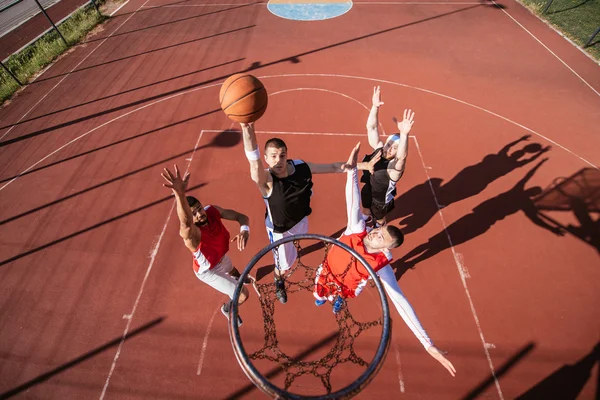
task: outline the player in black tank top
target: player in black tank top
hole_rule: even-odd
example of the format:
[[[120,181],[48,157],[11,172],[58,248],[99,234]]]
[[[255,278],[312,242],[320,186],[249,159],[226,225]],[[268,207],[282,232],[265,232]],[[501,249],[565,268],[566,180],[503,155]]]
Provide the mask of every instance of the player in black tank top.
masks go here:
[[[290,235],[308,232],[308,225],[306,217],[311,213],[310,202],[312,191],[312,174],[344,172],[347,168],[345,162],[339,162],[327,164],[317,164],[301,160],[287,161],[287,146],[281,139],[273,138],[267,141],[264,148],[264,159],[269,168],[264,169],[260,156],[253,124],[241,124],[245,153],[250,165],[251,179],[256,183],[267,206],[267,213],[265,221],[266,226],[271,242]],[[276,293],[282,304],[288,300],[283,280],[284,274],[295,262],[297,255],[293,242],[288,242],[275,253],[275,275]]]
[[[293,227],[305,217],[311,214],[310,201],[313,186],[311,169],[303,160],[287,160],[287,164],[293,168],[293,172],[286,177],[280,178],[271,172],[272,182],[272,189],[270,195],[265,198],[267,204],[266,217],[271,219],[275,233],[283,233],[289,230]]]
[[[394,197],[396,193],[396,184],[404,172],[408,150],[408,135],[414,122],[414,113],[409,110],[404,111],[403,120],[399,121],[394,117],[393,119],[397,126],[399,133],[389,136],[384,144],[380,137],[378,114],[379,107],[384,104],[381,100],[380,89],[377,85],[374,89],[371,108],[367,123],[368,140],[374,152],[366,156],[362,163],[359,163],[358,169],[365,170],[361,181],[365,183],[361,192],[362,201],[365,213],[371,215],[380,226],[386,223],[386,216],[394,207]]]

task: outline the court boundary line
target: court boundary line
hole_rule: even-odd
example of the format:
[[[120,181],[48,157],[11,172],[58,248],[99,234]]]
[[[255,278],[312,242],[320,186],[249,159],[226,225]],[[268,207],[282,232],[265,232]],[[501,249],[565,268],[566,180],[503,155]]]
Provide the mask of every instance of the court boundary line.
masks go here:
[[[599,92],[564,61],[547,46],[523,25],[518,21],[503,8],[498,5],[495,0],[489,0],[498,8],[515,23],[531,36],[536,41],[541,45],[553,56],[558,60],[578,78],[593,91],[596,95],[600,97],[600,92]],[[538,20],[543,21],[538,17],[536,16]],[[577,48],[579,46],[574,46]]]
[[[463,254],[457,252],[447,229],[447,224],[442,211],[443,207],[441,207],[434,190],[428,170],[430,169],[426,165],[419,143],[416,137],[412,136],[414,140],[422,165],[428,181],[432,196],[436,204],[438,215],[442,223],[444,231],[449,242],[455,264],[457,268],[471,311],[473,317],[475,321],[480,338],[496,388],[498,394],[501,400],[504,399],[500,384],[496,374],[489,350],[481,326],[477,312],[466,281],[471,276],[465,274],[466,267],[464,261]]]
[[[146,283],[150,274],[157,256],[161,243],[174,210],[176,204],[176,200],[174,200],[169,211],[161,232],[156,243],[153,245],[151,253],[150,261],[147,268],[138,293],[130,313],[125,315],[124,318],[127,319],[127,323],[123,332],[122,337],[116,352],[110,369],[100,396],[98,400],[103,400],[107,390],[118,360],[126,339],[136,311],[145,288]],[[197,149],[205,131],[200,131],[194,150],[189,159],[184,175],[188,173],[190,167]]]
[[[585,55],[592,61],[596,64],[600,66],[600,60],[597,60],[594,58],[581,47],[574,42],[564,34],[561,32],[548,21],[540,18],[531,11],[520,2],[516,0],[516,3],[522,7],[532,15],[537,18],[546,25],[556,32],[560,36],[567,41]]]

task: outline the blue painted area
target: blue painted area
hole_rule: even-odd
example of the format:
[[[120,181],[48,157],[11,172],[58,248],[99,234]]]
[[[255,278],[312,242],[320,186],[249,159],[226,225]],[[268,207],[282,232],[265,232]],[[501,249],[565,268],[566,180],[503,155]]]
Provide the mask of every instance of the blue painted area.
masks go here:
[[[269,11],[275,15],[286,19],[295,20],[308,21],[323,20],[337,17],[346,13],[352,8],[352,2],[348,2],[346,3],[305,3],[283,4],[279,3],[273,4],[269,3],[268,6]]]

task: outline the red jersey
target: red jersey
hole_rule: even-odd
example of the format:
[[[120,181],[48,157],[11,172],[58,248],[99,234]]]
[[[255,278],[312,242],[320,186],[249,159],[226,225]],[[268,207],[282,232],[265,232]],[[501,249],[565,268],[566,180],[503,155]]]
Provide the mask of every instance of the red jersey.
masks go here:
[[[201,234],[201,240],[199,246],[193,254],[193,267],[195,273],[202,273],[215,267],[229,250],[230,234],[221,221],[221,215],[217,209],[209,205],[205,207],[208,221],[206,225],[199,227]]]
[[[354,259],[350,253],[343,249],[337,246],[332,246],[328,253],[326,261],[323,266],[317,284],[317,291],[319,296],[326,297],[332,293],[326,286],[333,283],[342,288],[342,297],[354,297],[359,294],[369,277],[369,273],[360,261]],[[363,240],[367,233],[366,228],[363,232],[348,235],[344,234],[338,240],[352,248],[365,259],[372,269],[376,272],[389,264],[392,258],[391,254],[382,252],[370,253],[366,250],[364,245]]]

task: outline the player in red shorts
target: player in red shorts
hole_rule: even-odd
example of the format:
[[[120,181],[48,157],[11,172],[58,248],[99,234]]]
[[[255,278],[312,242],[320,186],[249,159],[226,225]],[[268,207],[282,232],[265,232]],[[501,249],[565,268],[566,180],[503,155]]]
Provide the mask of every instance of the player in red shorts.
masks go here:
[[[243,250],[249,237],[249,218],[245,215],[233,210],[225,209],[215,205],[208,205],[203,207],[199,200],[191,196],[185,196],[188,182],[190,177],[189,173],[182,178],[176,164],[173,174],[166,167],[162,175],[167,182],[164,186],[173,190],[177,204],[177,212],[180,222],[180,234],[186,246],[193,254],[193,269],[197,278],[217,290],[227,295],[232,299],[240,274],[226,254],[229,250],[230,234],[220,219],[236,221],[240,224],[240,233],[233,238],[230,242],[237,241],[238,250]],[[238,304],[245,302],[249,295],[248,290],[244,287],[239,297]],[[221,311],[228,319],[230,302],[222,304]],[[242,320],[238,316],[238,326],[242,324]],[[244,284],[250,283],[248,279]]]
[[[360,196],[357,175],[357,159],[360,143],[352,151],[347,166],[351,169],[347,172],[346,199],[348,218],[348,225],[344,233],[338,240],[347,245],[359,253],[379,276],[386,292],[402,318],[431,356],[439,362],[454,376],[456,371],[453,365],[445,356],[443,352],[436,348],[419,321],[412,307],[400,289],[392,269],[389,264],[392,259],[390,249],[400,246],[403,241],[403,234],[396,226],[387,225],[368,231],[365,222],[365,216],[361,213]],[[329,301],[333,302],[333,312],[338,313],[342,308],[346,299],[355,297],[361,293],[369,278],[369,274],[362,264],[353,258],[351,254],[338,246],[332,246],[329,251],[326,260],[318,269],[313,293],[316,299],[315,304],[319,307]]]

